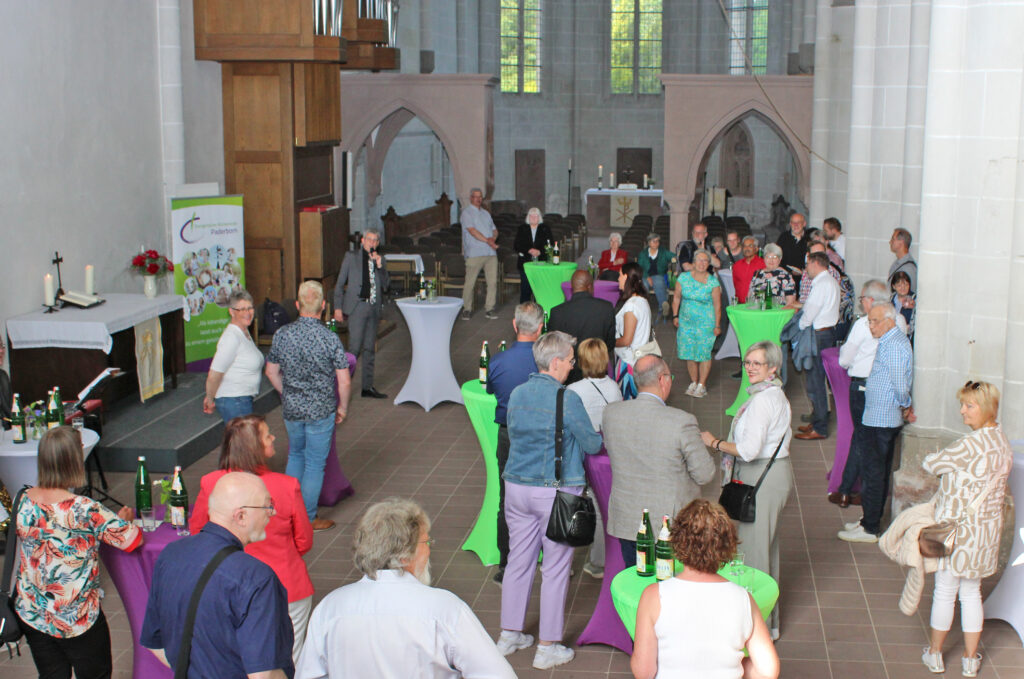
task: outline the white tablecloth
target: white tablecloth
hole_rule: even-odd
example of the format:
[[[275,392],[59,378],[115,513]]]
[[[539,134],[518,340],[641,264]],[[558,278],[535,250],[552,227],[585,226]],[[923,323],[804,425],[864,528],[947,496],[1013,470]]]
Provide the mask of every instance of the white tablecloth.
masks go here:
[[[424,265],[422,257],[420,254],[386,254],[384,257],[386,261],[414,261],[415,273],[423,273],[424,269]]]
[[[725,307],[735,303],[735,294],[732,273],[730,269],[722,269],[718,271],[718,275],[724,289],[722,301],[722,315],[723,321],[728,321],[725,311]],[[715,356],[716,361],[724,358],[740,356],[738,341],[732,324],[730,323],[727,330],[725,338],[719,350]]]
[[[3,435],[3,440],[0,444],[0,477],[12,497],[24,485],[36,485],[38,481],[38,473],[37,458],[39,441],[30,438],[25,443],[15,444],[13,441],[14,431],[5,431]],[[84,451],[83,460],[87,459],[99,440],[99,436],[96,432],[89,429],[82,429],[82,439]]]
[[[659,189],[637,189],[633,190],[617,189],[599,189],[593,188],[587,190],[584,195],[584,208],[588,198],[593,195],[600,196],[621,197],[658,197],[661,201],[664,206],[663,195],[663,190]]]
[[[398,299],[396,302],[408,325],[412,344],[412,358],[409,375],[395,400],[395,404],[411,401],[419,404],[427,411],[440,402],[449,401],[461,404],[463,400],[461,389],[453,374],[450,350],[450,339],[453,326],[463,303],[461,298],[440,296],[434,301],[419,301],[411,297]]]
[[[104,295],[106,303],[87,309],[66,306],[56,313],[47,314],[42,309],[8,319],[7,332],[13,349],[45,348],[52,347],[99,350],[109,354],[112,347],[114,333],[134,326],[138,323],[186,307],[184,297],[177,295],[159,295],[151,300],[142,294],[111,293]]]

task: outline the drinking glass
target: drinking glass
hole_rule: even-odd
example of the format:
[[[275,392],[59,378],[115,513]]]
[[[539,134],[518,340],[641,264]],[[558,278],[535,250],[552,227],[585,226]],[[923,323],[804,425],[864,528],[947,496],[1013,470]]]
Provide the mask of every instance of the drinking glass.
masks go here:
[[[77,416],[72,419],[72,425],[75,430],[81,433],[84,428],[84,417],[80,416]]]

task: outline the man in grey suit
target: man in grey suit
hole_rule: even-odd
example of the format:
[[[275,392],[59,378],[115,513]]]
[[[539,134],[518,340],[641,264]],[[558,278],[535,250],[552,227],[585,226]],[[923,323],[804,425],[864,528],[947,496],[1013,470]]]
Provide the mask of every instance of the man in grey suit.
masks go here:
[[[712,480],[716,466],[701,439],[696,419],[692,414],[665,405],[673,384],[671,374],[666,362],[655,355],[646,355],[634,364],[634,375],[638,391],[637,399],[609,404],[603,413],[602,430],[612,469],[612,483],[607,524],[607,533],[619,539],[626,567],[636,565],[636,533],[645,508],[649,509],[653,524],[659,525],[662,515],[672,516],[700,495],[700,486]]]
[[[349,337],[349,350],[356,355],[362,366],[362,396],[382,399],[388,397],[374,388],[375,345],[382,307],[383,296],[389,284],[389,276],[383,264],[383,258],[376,250],[380,240],[379,231],[368,228],[361,238],[361,249],[346,254],[339,273],[334,293],[334,319],[341,322],[347,317]]]

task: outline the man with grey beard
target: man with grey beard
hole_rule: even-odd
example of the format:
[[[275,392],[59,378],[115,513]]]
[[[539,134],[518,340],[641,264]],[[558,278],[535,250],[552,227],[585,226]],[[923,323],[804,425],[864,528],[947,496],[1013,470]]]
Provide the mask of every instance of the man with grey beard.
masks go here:
[[[363,575],[361,580],[333,591],[313,611],[295,674],[296,679],[317,679],[331,677],[371,677],[401,679],[416,677],[502,679],[514,679],[515,674],[470,608],[451,591],[430,587],[430,522],[424,511],[412,500],[390,498],[371,506],[359,521],[354,538],[354,562]]]

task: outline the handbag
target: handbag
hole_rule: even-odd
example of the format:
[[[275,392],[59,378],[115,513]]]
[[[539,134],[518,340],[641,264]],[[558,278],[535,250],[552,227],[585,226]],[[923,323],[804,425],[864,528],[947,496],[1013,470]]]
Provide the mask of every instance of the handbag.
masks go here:
[[[731,479],[729,483],[724,485],[718,503],[723,507],[731,519],[746,523],[751,523],[755,521],[756,515],[756,494],[758,490],[780,451],[786,435],[784,435],[758,480],[754,486],[747,485],[737,479]]]
[[[928,558],[941,558],[949,556],[954,548],[957,531],[965,518],[973,515],[992,489],[992,484],[990,480],[979,494],[965,509],[965,516],[958,519],[948,519],[922,528],[918,540],[918,545],[921,556]]]
[[[638,347],[634,351],[634,363],[642,357],[648,355],[654,355],[659,357],[663,356],[662,351],[655,337],[652,322],[650,334],[650,338],[648,342]]]
[[[578,495],[557,489],[546,530],[546,537],[553,541],[575,547],[590,545],[593,541],[596,528],[596,512],[593,501],[589,496],[586,485],[582,494]],[[561,474],[563,443],[563,406],[565,387],[560,387],[556,399],[555,458],[555,468],[556,488],[561,485]]]
[[[16,555],[17,531],[16,533],[17,513],[22,497],[29,486],[24,486],[17,494],[13,503],[8,527],[2,578],[0,582],[0,643],[9,644],[18,642],[23,637],[19,619],[15,611],[14,598],[11,594],[11,581]]]

